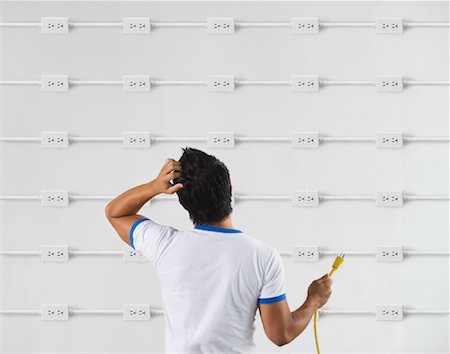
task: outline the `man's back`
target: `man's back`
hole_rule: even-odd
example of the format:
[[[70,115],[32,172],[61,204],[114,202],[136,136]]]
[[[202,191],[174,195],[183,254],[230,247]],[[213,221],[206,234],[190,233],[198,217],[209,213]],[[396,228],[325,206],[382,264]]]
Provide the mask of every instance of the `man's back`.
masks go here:
[[[284,270],[280,256],[274,247],[236,229],[227,229],[211,226],[198,225],[192,229],[178,230],[172,227],[162,225],[148,219],[140,219],[132,230],[133,246],[154,264],[161,281],[166,323],[166,352],[207,353],[238,353],[251,352],[254,345],[253,337],[255,316],[258,305],[258,301],[265,304],[285,299]]]

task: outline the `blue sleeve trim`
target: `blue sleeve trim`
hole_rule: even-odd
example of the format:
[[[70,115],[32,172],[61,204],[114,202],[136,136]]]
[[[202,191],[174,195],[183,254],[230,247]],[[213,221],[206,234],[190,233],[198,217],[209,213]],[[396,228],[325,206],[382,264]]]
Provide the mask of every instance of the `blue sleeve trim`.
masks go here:
[[[145,217],[140,219],[139,219],[135,221],[130,230],[130,244],[133,249],[135,249],[134,245],[133,232],[138,225],[142,222],[146,220],[151,220]]]
[[[267,304],[281,301],[287,298],[285,293],[276,297],[268,298],[260,298],[258,299],[258,303],[265,304]]]

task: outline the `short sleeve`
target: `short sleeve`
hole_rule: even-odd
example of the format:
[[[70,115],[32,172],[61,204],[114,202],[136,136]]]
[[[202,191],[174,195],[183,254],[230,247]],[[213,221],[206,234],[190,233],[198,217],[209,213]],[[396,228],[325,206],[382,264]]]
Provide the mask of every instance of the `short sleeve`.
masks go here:
[[[264,304],[277,302],[286,299],[285,278],[285,274],[283,261],[278,251],[274,248],[272,248],[268,261],[266,265],[265,273],[263,279],[263,285],[261,289],[259,298],[258,303]]]
[[[148,218],[142,218],[135,221],[130,230],[130,246],[155,265],[159,262],[160,257],[171,243],[173,241],[178,230],[170,226],[162,225]]]

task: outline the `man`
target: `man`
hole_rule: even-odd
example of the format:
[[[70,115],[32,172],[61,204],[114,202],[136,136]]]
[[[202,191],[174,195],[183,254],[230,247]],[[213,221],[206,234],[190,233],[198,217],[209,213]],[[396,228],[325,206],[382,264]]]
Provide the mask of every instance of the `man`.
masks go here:
[[[189,353],[238,353],[251,352],[254,347],[254,324],[256,309],[259,309],[265,333],[272,342],[279,346],[289,343],[305,329],[316,310],[325,304],[331,293],[330,287],[332,282],[327,274],[316,280],[309,286],[307,298],[299,308],[291,313],[286,299],[284,266],[280,255],[274,247],[234,227],[231,218],[231,183],[228,169],[219,159],[193,148],[184,148],[180,160],[168,159],[155,179],[126,191],[110,202],[105,209],[106,216],[123,241],[147,258],[154,266],[161,280],[166,328],[166,352]],[[170,194],[177,193],[180,203],[188,212],[195,228],[179,230],[171,226],[166,226],[137,213],[148,200],[161,193]]]

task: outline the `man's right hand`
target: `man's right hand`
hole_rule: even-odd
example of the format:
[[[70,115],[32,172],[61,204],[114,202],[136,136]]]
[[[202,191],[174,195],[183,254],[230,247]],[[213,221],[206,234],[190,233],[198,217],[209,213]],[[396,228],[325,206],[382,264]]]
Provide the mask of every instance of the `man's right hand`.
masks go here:
[[[328,300],[331,294],[331,290],[332,280],[327,273],[320,278],[312,282],[308,289],[308,294],[306,302],[308,302],[317,308],[321,308]]]

